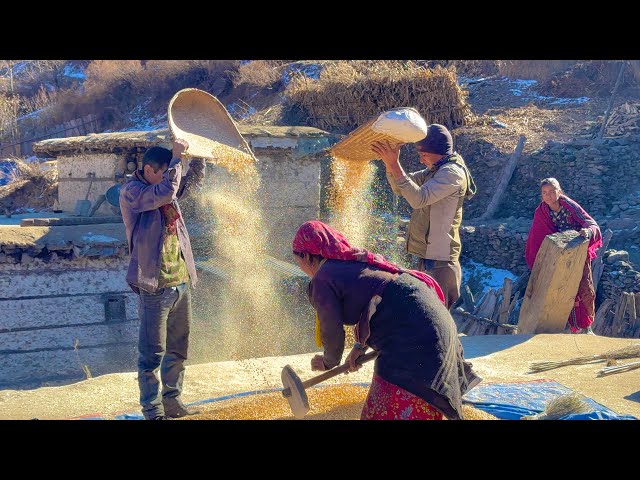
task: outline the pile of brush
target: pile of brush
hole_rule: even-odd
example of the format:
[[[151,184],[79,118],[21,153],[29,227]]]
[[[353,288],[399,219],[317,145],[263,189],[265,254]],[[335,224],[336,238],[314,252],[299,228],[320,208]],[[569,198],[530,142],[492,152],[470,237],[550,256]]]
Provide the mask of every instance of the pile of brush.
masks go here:
[[[443,124],[451,129],[463,125],[470,114],[470,108],[466,101],[467,92],[463,91],[457,83],[455,68],[444,68],[437,66],[430,70],[411,61],[338,61],[324,66],[317,80],[302,74],[294,75],[285,92],[288,104],[301,110],[308,118],[309,125],[323,129],[345,133],[365,123],[381,112],[400,107],[411,107],[417,109],[427,122]]]

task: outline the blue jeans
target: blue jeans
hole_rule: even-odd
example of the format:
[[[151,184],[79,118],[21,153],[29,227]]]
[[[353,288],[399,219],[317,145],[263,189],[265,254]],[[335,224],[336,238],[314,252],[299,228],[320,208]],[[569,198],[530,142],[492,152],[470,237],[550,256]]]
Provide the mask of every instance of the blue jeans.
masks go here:
[[[139,297],[139,308],[140,324],[139,337],[138,380],[140,392],[140,402],[145,418],[152,418],[164,414],[165,407],[172,408],[182,404],[180,398],[185,370],[184,362],[187,358],[188,342],[192,312],[189,283],[184,283],[175,287],[160,288],[154,293],[149,293],[141,289]],[[162,385],[161,396],[159,390],[159,381],[157,373],[159,368]]]

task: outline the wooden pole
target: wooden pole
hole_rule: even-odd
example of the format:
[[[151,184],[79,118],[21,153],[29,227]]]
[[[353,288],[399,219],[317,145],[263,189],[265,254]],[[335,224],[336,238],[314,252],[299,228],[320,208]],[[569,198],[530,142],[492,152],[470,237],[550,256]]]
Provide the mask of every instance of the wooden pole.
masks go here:
[[[612,230],[608,229],[603,233],[603,244],[598,250],[596,258],[593,259],[592,264],[592,272],[594,288],[594,291],[596,291],[604,268],[603,262],[603,258],[604,254],[613,235]]]
[[[487,208],[484,213],[480,217],[481,220],[489,219],[493,216],[499,205],[500,201],[505,193],[518,161],[522,153],[526,139],[525,135],[521,136],[513,153],[504,168],[501,179]]]

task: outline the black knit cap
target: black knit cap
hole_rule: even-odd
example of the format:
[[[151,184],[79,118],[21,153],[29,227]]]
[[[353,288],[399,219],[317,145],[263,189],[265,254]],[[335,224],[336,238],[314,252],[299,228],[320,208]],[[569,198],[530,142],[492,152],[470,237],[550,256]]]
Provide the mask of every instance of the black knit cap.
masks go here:
[[[445,126],[438,124],[429,124],[427,131],[427,136],[423,139],[415,143],[416,147],[419,152],[434,153],[434,154],[447,155],[453,154],[453,141],[450,133]]]

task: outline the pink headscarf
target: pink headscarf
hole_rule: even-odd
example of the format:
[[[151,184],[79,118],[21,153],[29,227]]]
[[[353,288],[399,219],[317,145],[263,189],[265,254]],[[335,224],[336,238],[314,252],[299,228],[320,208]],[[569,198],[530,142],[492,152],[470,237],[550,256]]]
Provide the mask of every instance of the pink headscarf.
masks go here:
[[[391,273],[408,273],[422,281],[434,290],[444,305],[445,300],[442,290],[436,281],[426,273],[402,268],[386,260],[382,255],[376,254],[364,249],[352,247],[341,233],[320,221],[308,221],[301,226],[296,234],[292,244],[293,251],[299,253],[307,253],[321,256],[328,259],[357,261],[364,262]]]

